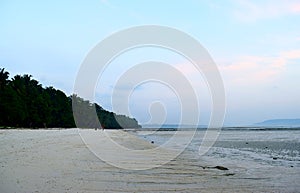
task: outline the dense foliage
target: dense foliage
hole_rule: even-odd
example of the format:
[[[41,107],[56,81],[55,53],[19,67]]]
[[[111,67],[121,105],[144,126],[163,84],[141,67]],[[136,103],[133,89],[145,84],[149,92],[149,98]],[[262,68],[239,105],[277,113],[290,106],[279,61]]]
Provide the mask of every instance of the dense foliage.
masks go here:
[[[32,75],[16,75],[10,81],[8,72],[0,68],[0,127],[19,127],[34,128],[47,127],[52,128],[54,127],[69,128],[77,126],[83,128],[98,128],[102,127],[107,128],[137,128],[139,126],[136,120],[123,115],[116,115],[116,114],[105,110],[97,104],[85,100],[75,95],[68,97],[63,92],[52,87],[43,88],[41,84],[36,80],[32,79]],[[77,110],[73,112],[76,117],[76,125],[73,117],[72,100]],[[94,118],[92,112],[96,112]]]

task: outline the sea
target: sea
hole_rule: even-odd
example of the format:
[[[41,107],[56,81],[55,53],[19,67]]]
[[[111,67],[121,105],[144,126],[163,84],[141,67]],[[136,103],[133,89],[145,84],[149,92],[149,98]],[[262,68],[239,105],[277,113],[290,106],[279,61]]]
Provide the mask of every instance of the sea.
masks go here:
[[[228,168],[232,174],[230,182],[233,187],[241,187],[246,184],[253,190],[283,192],[300,192],[300,128],[272,128],[250,127],[236,128],[233,127],[221,129],[218,138],[206,154],[199,156],[199,149],[206,132],[206,128],[201,128],[197,130],[192,141],[188,145],[182,154],[184,157],[188,155],[194,159],[199,160],[199,164],[205,165],[210,167],[217,166],[222,166]],[[176,128],[160,129],[152,129],[141,129],[134,131],[137,136],[154,144],[161,145],[165,143],[178,132]],[[181,128],[179,132],[185,132],[188,134],[193,131]],[[178,138],[178,145],[180,145],[180,138]]]

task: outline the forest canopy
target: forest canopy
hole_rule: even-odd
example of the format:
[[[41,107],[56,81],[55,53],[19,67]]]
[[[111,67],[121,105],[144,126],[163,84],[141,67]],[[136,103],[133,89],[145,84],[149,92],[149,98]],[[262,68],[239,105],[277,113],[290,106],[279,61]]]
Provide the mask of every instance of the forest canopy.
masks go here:
[[[48,87],[44,88],[37,80],[33,79],[31,75],[17,75],[10,79],[9,78],[9,73],[4,68],[0,68],[0,127],[4,128],[11,127],[38,128],[72,128],[76,127],[85,128],[108,128],[112,129],[131,128],[139,128],[140,126],[136,120],[123,115],[117,115],[104,109],[99,105],[83,99],[76,95],[66,96],[65,93],[52,87]],[[72,101],[76,108],[74,115],[76,118],[76,125],[73,116]],[[93,111],[95,116],[90,116]]]

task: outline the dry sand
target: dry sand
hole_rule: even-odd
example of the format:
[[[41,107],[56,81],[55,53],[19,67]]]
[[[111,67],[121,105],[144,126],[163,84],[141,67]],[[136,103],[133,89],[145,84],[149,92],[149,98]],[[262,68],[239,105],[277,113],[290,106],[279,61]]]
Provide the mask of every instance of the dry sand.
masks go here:
[[[196,159],[185,153],[163,166],[152,169],[135,171],[122,169],[109,165],[100,159],[93,153],[89,150],[78,134],[77,129],[70,129],[66,130],[0,130],[0,192],[99,192],[200,192],[258,192],[262,191],[275,192],[281,187],[275,187],[261,180],[253,181],[246,180],[242,177],[246,172],[245,168],[231,168],[227,171],[215,169],[205,169],[201,166],[213,166],[212,163],[206,163],[202,160]],[[99,137],[104,136],[104,132],[114,138],[125,146],[138,149],[153,147],[153,144],[143,141],[124,131],[99,131],[89,130],[90,133],[98,132]],[[102,148],[109,149],[106,143],[102,143]],[[137,164],[132,161],[126,164],[133,164]]]

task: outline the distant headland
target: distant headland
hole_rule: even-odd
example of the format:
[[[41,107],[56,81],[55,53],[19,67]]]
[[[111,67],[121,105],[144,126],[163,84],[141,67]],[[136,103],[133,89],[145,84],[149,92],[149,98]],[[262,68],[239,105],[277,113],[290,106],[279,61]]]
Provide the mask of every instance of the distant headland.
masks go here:
[[[269,119],[271,120],[266,120],[262,122],[257,123],[253,124],[256,126],[260,126],[275,127],[275,126],[278,127],[300,127],[300,119]]]

